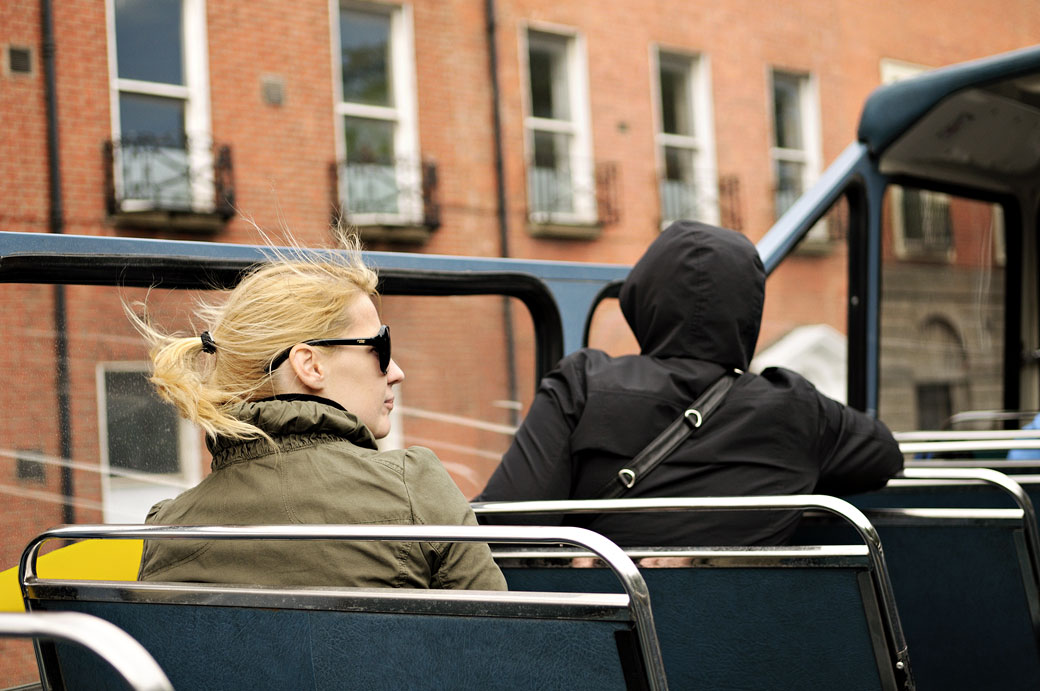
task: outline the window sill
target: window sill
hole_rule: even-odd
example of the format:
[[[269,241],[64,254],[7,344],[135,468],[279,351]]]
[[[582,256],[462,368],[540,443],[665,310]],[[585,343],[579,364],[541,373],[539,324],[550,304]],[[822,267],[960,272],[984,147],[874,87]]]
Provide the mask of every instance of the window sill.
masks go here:
[[[599,238],[602,232],[602,225],[598,223],[536,223],[529,220],[527,227],[528,232],[532,237],[577,240],[591,240]]]
[[[432,238],[433,229],[423,225],[356,225],[358,235],[364,243],[382,243],[406,245],[424,245]]]
[[[119,211],[109,216],[109,220],[115,227],[126,229],[174,230],[184,232],[191,232],[203,234],[211,234],[222,230],[226,225],[229,217],[225,214],[187,211],[153,210],[145,211]]]

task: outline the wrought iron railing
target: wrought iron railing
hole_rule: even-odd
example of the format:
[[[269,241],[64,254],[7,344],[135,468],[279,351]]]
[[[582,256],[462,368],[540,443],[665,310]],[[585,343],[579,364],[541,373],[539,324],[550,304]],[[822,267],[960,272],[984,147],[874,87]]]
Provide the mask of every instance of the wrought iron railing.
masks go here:
[[[740,188],[739,179],[736,175],[718,176],[717,186],[712,187],[691,181],[660,179],[658,183],[661,207],[662,225],[677,220],[714,220],[717,211],[718,223],[724,227],[736,230],[742,230],[743,226],[740,204]]]
[[[599,225],[609,225],[619,221],[621,211],[618,192],[618,165],[612,162],[599,162],[590,164],[584,174],[571,167],[570,161],[560,161],[556,167],[537,166],[534,161],[528,161],[528,218],[535,224],[556,224],[588,223]]]
[[[422,226],[431,230],[438,228],[441,222],[438,194],[438,170],[436,162],[428,159],[420,160],[403,158],[387,161],[337,161],[330,166],[332,199],[336,217],[345,219],[354,225],[397,225]]]
[[[216,214],[228,219],[235,214],[235,198],[231,149],[228,145],[214,144],[206,138],[187,138],[173,139],[145,135],[105,141],[103,149],[106,179],[106,204],[109,215],[147,211]]]

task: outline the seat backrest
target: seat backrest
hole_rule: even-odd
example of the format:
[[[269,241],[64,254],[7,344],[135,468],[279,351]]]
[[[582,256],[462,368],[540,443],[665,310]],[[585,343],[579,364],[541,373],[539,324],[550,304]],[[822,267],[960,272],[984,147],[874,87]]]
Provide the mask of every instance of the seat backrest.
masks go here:
[[[769,548],[681,551],[673,556],[709,555],[703,560],[694,559],[694,565],[733,568],[728,577],[702,573],[706,569],[682,569],[673,574],[644,570],[644,580],[661,589],[652,593],[661,621],[657,622],[667,674],[679,688],[700,683],[710,688],[757,688],[768,677],[770,686],[797,688],[830,687],[846,674],[854,674],[853,688],[913,688],[913,671],[889,582],[880,540],[866,517],[851,504],[835,497],[815,495],[653,498],[474,503],[476,514],[518,514],[686,511],[693,512],[737,510],[813,509],[828,512],[850,528],[851,540],[835,556],[860,558],[855,567],[842,574],[834,563],[816,570],[809,558],[833,554],[827,547],[794,553],[793,561],[783,561],[785,552],[770,552]],[[771,594],[759,599],[760,610],[753,612],[744,607],[752,598],[739,588],[728,590],[743,577],[747,588]],[[801,620],[812,630],[789,646],[784,629],[797,631]],[[844,624],[851,625],[851,630],[817,636],[821,631]],[[830,621],[829,612],[844,612],[841,622]],[[698,623],[696,607],[705,608],[706,620]],[[801,657],[807,647],[828,652]],[[528,576],[510,572],[511,585]],[[703,656],[714,656],[720,662],[705,676],[712,663]],[[760,650],[776,650],[774,660],[769,660]],[[824,609],[813,613],[815,601],[824,601]],[[725,641],[728,648],[712,644],[715,639]],[[628,549],[629,556],[639,556],[643,553]],[[756,640],[766,630],[768,641]],[[536,578],[560,578],[547,573]],[[856,656],[856,664],[848,663],[849,656]],[[738,576],[738,567],[749,567]],[[646,550],[648,557],[658,552]]]
[[[655,620],[668,679],[674,688],[691,689],[763,688],[764,679],[769,689],[891,689],[897,686],[885,647],[881,613],[872,582],[866,548],[861,545],[829,550],[757,548],[741,549],[659,550],[653,553],[689,562],[686,566],[641,569],[655,607]],[[499,557],[511,589],[577,591],[610,587],[610,573],[601,568],[567,568],[543,555],[527,554],[525,558]]]
[[[177,688],[268,689],[355,688],[359,689],[528,688],[623,689],[668,689],[644,581],[632,561],[611,541],[584,529],[504,526],[298,525],[294,526],[66,526],[45,532],[27,546],[20,564],[20,579],[27,610],[85,612],[114,623],[142,643],[161,665]],[[459,541],[534,544],[568,544],[591,551],[607,562],[625,592],[576,594],[349,588],[287,588],[181,583],[70,581],[38,578],[35,565],[40,546],[48,539],[262,539],[385,540],[436,542]],[[39,660],[55,659],[77,688],[110,688],[111,676],[91,659],[64,645],[42,648]]]
[[[495,689],[540,688],[609,689],[645,688],[638,665],[638,648],[624,595],[579,596],[569,599],[536,594],[481,593],[443,593],[438,599],[387,594],[377,590],[324,589],[320,590],[248,589],[172,584],[157,586],[109,582],[56,582],[34,587],[30,607],[35,611],[59,610],[89,613],[117,625],[138,640],[153,655],[177,689],[425,689],[470,688]],[[110,670],[79,650],[58,645],[54,651],[66,676],[75,680],[77,689],[112,689]]]
[[[981,688],[1040,689],[1040,640],[1036,623],[1040,621],[1036,582],[1032,571],[1020,509],[936,508],[864,509],[881,537],[907,643],[913,657],[915,679],[921,689]],[[801,542],[816,544],[845,541],[847,529],[826,516],[804,518],[796,538]],[[890,496],[883,492],[865,499],[872,505],[914,507],[915,496],[904,489]],[[946,488],[922,489],[921,501],[930,503],[950,489]],[[974,503],[993,492],[983,487]]]

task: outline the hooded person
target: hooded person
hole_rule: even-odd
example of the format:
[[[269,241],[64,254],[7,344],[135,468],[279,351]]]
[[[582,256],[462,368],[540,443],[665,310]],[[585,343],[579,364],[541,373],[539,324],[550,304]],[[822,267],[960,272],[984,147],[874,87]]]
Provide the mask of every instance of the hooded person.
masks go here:
[[[567,356],[543,379],[529,412],[504,457],[477,501],[591,499],[707,388],[730,369],[746,370],[756,349],[764,301],[765,272],[755,246],[741,233],[684,220],[663,231],[632,269],[620,292],[620,307],[641,348],[641,354],[615,357],[594,349],[581,349]],[[706,422],[623,497],[753,496],[812,493],[844,494],[877,489],[902,468],[903,457],[889,430],[876,419],[822,395],[804,377],[783,368],[768,368],[760,374],[742,374]],[[482,522],[562,523],[590,528],[625,546],[686,545],[782,545],[792,534],[799,518],[792,512],[657,513],[480,516]]]

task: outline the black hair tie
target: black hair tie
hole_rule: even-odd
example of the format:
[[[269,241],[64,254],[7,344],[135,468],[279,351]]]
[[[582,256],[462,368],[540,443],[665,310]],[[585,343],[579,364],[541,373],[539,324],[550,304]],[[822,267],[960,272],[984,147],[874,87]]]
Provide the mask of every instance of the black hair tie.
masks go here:
[[[211,354],[216,353],[217,349],[215,342],[208,331],[203,331],[200,336],[203,352]]]

